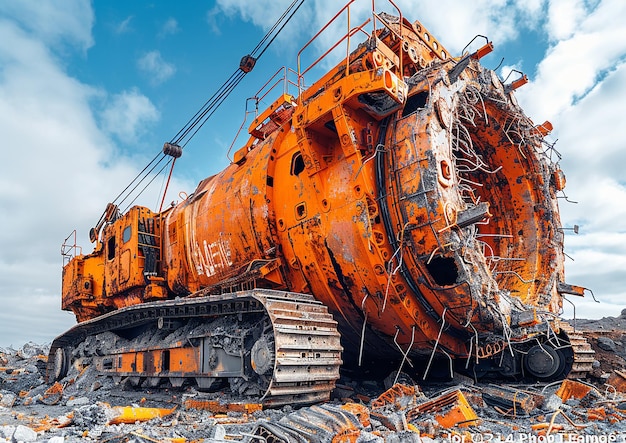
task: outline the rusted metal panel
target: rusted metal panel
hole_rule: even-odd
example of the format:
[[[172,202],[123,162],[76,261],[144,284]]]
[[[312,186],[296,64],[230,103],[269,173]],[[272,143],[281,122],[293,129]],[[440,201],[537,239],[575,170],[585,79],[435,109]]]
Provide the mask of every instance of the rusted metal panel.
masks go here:
[[[626,393],[626,372],[618,370],[614,370],[606,381],[606,385],[612,388],[621,393]]]
[[[240,412],[249,414],[254,412],[263,410],[263,405],[258,403],[250,403],[230,402],[225,404],[215,400],[206,400],[190,398],[184,401],[184,407],[187,409],[193,409],[206,410],[215,414],[217,413]]]
[[[396,406],[399,402],[407,403],[414,402],[416,395],[419,391],[415,386],[408,386],[401,384],[395,384],[376,399],[371,402],[371,408],[375,410],[387,406]],[[404,403],[403,407],[407,407]]]
[[[179,348],[170,350],[170,359],[169,372],[190,372],[194,373],[200,371],[198,350],[194,348]]]
[[[566,379],[562,383],[558,390],[554,393],[561,398],[564,402],[570,399],[570,398],[581,399],[587,395],[593,388],[592,386],[573,380]]]
[[[482,398],[486,404],[501,408],[505,412],[514,416],[527,415],[534,409],[542,404],[544,400],[543,396],[539,394],[526,391],[519,389],[502,386],[492,386],[483,387]]]
[[[446,428],[459,427],[465,427],[478,424],[479,418],[460,390],[456,390],[445,394],[443,394],[435,398],[423,403],[408,411],[406,415],[408,421],[419,420],[420,416],[424,414],[432,414],[437,422],[442,426]]]

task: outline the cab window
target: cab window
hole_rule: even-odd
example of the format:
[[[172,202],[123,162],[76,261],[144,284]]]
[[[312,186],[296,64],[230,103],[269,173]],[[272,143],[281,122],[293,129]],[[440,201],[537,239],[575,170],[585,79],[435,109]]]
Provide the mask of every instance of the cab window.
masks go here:
[[[131,238],[132,230],[131,226],[127,226],[123,231],[122,239],[124,244],[125,243],[128,242]]]
[[[116,244],[115,236],[112,236],[107,242],[107,260],[111,260],[115,258],[115,254]]]

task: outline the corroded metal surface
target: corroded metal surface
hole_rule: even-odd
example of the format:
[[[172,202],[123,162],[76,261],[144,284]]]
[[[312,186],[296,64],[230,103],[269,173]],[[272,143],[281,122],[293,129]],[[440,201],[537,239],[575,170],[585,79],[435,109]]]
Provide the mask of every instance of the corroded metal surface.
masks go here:
[[[301,67],[299,52],[296,96],[284,93],[254,120],[248,131],[249,138],[224,170],[201,181],[194,193],[161,214],[136,206],[123,215],[111,204],[93,234],[97,246],[92,254],[77,256],[64,267],[63,308],[74,312],[80,322],[102,316],[105,325],[110,311],[158,301],[173,309],[195,305],[189,298],[220,297],[222,293],[258,288],[283,291],[284,310],[275,301],[261,303],[271,318],[271,333],[251,314],[240,330],[218,321],[209,325],[186,324],[194,341],[190,347],[173,345],[167,355],[142,347],[139,362],[134,345],[117,353],[119,361],[101,361],[103,367],[124,367],[128,375],[140,364],[152,369],[149,383],[158,384],[162,362],[186,361],[168,376],[173,385],[183,384],[184,377],[173,372],[210,373],[196,378],[207,389],[219,378],[234,378],[237,392],[252,389],[245,379],[262,380],[258,388],[277,398],[304,392],[296,383],[329,376],[325,364],[336,361],[336,346],[318,332],[328,326],[313,311],[296,315],[299,294],[310,294],[336,322],[344,350],[343,359],[354,367],[364,360],[385,360],[400,368],[418,358],[427,362],[423,377],[429,376],[434,359],[442,360],[477,377],[487,374],[548,380],[588,371],[587,349],[574,333],[569,340],[554,322],[562,308],[563,294],[577,288],[564,282],[563,232],[556,199],[566,183],[550,144],[544,139],[553,127],[548,121],[537,126],[520,108],[513,93],[527,78],[504,85],[495,72],[482,66],[479,59],[492,49],[491,42],[472,53],[452,57],[420,22],[410,22],[401,15],[378,14],[372,9],[371,32],[358,47],[349,43],[368,23],[349,30],[338,44],[347,41],[352,53],[305,89],[304,75],[314,66]],[[184,315],[162,326],[176,331]],[[58,372],[66,360],[64,352],[56,354]],[[146,313],[161,309],[157,305],[132,312]],[[242,349],[250,354],[250,368],[245,367]]]

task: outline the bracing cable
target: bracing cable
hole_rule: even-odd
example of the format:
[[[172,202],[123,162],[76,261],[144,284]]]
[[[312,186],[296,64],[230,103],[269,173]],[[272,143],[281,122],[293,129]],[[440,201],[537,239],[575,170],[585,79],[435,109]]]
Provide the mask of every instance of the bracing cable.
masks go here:
[[[181,154],[183,149],[232,92],[268,48],[302,5],[305,0],[294,0],[264,36],[251,53],[242,58],[241,64],[233,73],[203,105],[164,147],[162,152],[156,155],[144,168],[119,194],[111,203],[119,205],[128,199],[150,175],[166,158],[170,157],[166,164],[158,171],[157,176],[176,158]],[[142,188],[132,200],[131,204],[139,197],[154,180],[156,175]],[[106,220],[106,211],[101,217],[97,226],[101,226]],[[165,148],[169,146],[177,148],[175,155]],[[244,61],[251,61],[251,66],[244,66]],[[163,196],[167,191],[167,186],[163,191]]]
[[[169,165],[176,159],[174,158],[170,158],[161,168],[150,180],[127,206],[124,210],[124,212],[128,210],[133,205],[136,200],[152,183],[167,167]],[[163,156],[164,159],[167,156]]]
[[[197,132],[194,128],[203,126],[206,121],[228,96],[244,77],[246,73],[240,66],[230,77],[205,103],[202,107],[187,123],[170,142],[184,147]],[[272,27],[248,56],[253,58],[256,62],[268,48],[304,2],[304,0],[294,0]],[[191,134],[187,139],[184,138]]]
[[[247,74],[240,70],[239,69],[233,77],[235,79],[231,82],[224,85],[218,93],[214,94],[209,101],[209,105],[198,115],[193,124],[188,126],[180,136],[172,140],[171,143],[184,147],[187,145],[187,144],[204,124],[208,119],[218,108],[221,104],[230,94],[243,78]],[[190,133],[192,134],[188,137],[187,137]]]
[[[194,122],[202,118],[202,116],[206,114],[206,109],[211,107],[216,97],[230,84],[235,80],[238,74],[243,72],[239,69],[233,73],[228,80],[225,81],[220,87],[202,106],[194,115],[179,131],[171,140],[172,143],[180,142],[190,131],[193,126]]]

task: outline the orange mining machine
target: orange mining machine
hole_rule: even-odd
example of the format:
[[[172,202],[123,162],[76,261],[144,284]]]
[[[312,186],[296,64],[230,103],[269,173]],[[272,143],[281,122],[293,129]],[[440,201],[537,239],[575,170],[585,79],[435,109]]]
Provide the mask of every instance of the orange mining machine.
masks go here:
[[[90,235],[95,247],[91,254],[72,256],[63,269],[62,308],[74,312],[79,323],[52,342],[48,364],[48,379],[62,379],[72,363],[92,364],[100,373],[141,386],[196,384],[207,391],[227,383],[236,395],[258,395],[266,405],[311,403],[328,399],[343,366],[363,372],[384,361],[385,367],[399,371],[413,365],[423,379],[435,372],[463,370],[472,375],[553,380],[590,370],[590,347],[558,321],[565,294],[583,295],[584,289],[564,283],[563,232],[556,199],[566,183],[562,172],[552,158],[554,148],[545,141],[551,123],[534,124],[519,107],[513,91],[527,80],[523,77],[505,85],[495,72],[480,65],[480,58],[491,50],[491,43],[457,57],[450,54],[418,21],[408,21],[398,9],[393,15],[373,12],[369,21],[350,28],[338,44],[349,46],[346,58],[307,88],[303,76],[329,54],[305,69],[298,58],[297,95],[283,94],[251,123],[248,142],[235,153],[227,169],[201,181],[194,192],[177,205],[158,212],[137,205],[123,213],[112,203]],[[166,142],[163,156],[179,157],[180,146]],[[244,57],[240,70],[245,73],[254,66],[254,57]],[[332,21],[349,15],[351,1]]]

